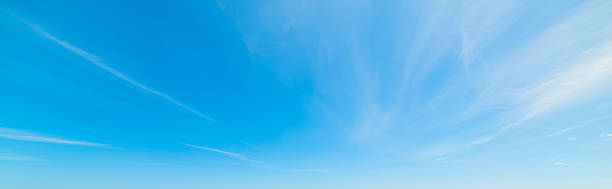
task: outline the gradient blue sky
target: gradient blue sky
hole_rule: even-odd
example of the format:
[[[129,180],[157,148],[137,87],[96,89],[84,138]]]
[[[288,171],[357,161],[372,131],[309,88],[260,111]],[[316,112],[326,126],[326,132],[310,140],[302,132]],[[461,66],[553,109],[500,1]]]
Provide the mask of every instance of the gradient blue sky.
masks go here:
[[[254,1],[219,0],[213,1],[0,1],[0,188],[22,189],[45,188],[51,189],[214,188],[364,189],[369,188],[401,189],[410,188],[498,188],[502,189],[577,188],[612,189],[612,20],[612,1],[600,0],[528,1],[524,0],[486,1],[471,0],[461,1],[370,1],[268,0]]]

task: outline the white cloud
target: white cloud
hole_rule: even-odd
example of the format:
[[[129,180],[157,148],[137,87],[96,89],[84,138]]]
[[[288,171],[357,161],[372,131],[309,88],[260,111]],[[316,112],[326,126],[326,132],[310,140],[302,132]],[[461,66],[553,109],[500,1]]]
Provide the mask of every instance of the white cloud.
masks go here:
[[[165,163],[151,162],[145,162],[142,164],[148,165],[162,167],[180,168],[194,168],[190,166],[181,165],[169,164]]]
[[[555,162],[554,165],[557,166],[561,166],[565,164],[564,162]]]
[[[535,30],[517,36],[516,29],[523,31],[523,23],[514,26],[516,20],[527,14],[521,14],[531,3],[523,1],[510,1],[499,3],[479,2],[450,2],[438,3],[434,1],[418,7],[424,12],[415,19],[415,15],[398,14],[394,23],[406,25],[378,29],[392,31],[392,49],[382,53],[370,48],[367,35],[356,29],[369,26],[359,20],[368,16],[369,6],[354,5],[341,13],[331,10],[330,19],[321,20],[315,15],[293,10],[293,6],[277,5],[271,6],[294,14],[268,14],[264,15],[256,14],[240,23],[249,22],[245,36],[266,36],[254,38],[257,43],[250,44],[252,38],[247,37],[247,47],[257,46],[261,49],[272,49],[277,46],[268,41],[282,40],[286,37],[273,35],[282,32],[279,26],[298,20],[305,20],[329,23],[329,27],[322,27],[315,31],[301,30],[309,27],[310,22],[303,22],[301,27],[294,28],[295,34],[308,33],[304,38],[308,47],[314,49],[312,64],[313,79],[318,91],[316,105],[331,122],[342,126],[341,132],[346,132],[348,138],[381,151],[403,154],[408,153],[424,154],[428,157],[435,156],[439,152],[455,153],[476,145],[487,143],[504,134],[507,130],[521,125],[540,116],[596,95],[607,89],[612,72],[610,40],[609,11],[611,3],[584,3],[582,7],[569,8],[561,19],[529,29]],[[421,134],[439,134],[423,147],[414,147],[412,140]],[[345,31],[351,35],[317,35],[316,32]],[[458,70],[455,64],[461,62],[470,70]],[[381,62],[376,56],[389,57]],[[332,73],[328,70],[343,70]],[[452,132],[438,133],[439,130]]]
[[[612,73],[612,42],[608,34],[612,32],[612,28],[601,18],[612,7],[612,3],[602,4],[603,5],[587,4],[577,10],[572,17],[549,29],[533,41],[517,52],[510,55],[500,63],[504,66],[485,75],[489,78],[486,82],[486,87],[478,100],[485,101],[493,99],[506,103],[512,108],[502,116],[506,121],[496,135],[501,135],[507,130],[518,126],[543,114],[551,112],[580,101],[591,98],[610,88]],[[489,137],[485,137],[471,142],[467,145],[483,144],[493,139]],[[553,136],[566,132],[578,127],[572,127],[549,134]],[[559,39],[571,39],[560,42]],[[514,78],[519,73],[521,77]],[[592,35],[583,35],[587,33]]]
[[[150,94],[160,98],[174,105],[187,111],[192,113],[197,116],[211,121],[216,121],[208,116],[181,102],[166,94],[156,90],[152,89],[145,85],[139,82],[134,80],[121,72],[111,67],[104,63],[102,59],[65,41],[62,40],[47,32],[40,27],[36,25],[30,23],[16,16],[13,16],[18,20],[33,30],[40,35],[50,40],[74,53],[91,63],[105,71],[122,80]]]
[[[470,141],[470,145],[477,145],[489,142],[490,141],[496,137],[498,136],[496,135],[488,135],[490,136],[486,136],[475,140],[471,142]]]
[[[549,136],[555,136],[569,131],[577,128],[582,127],[582,125],[579,125],[575,126],[559,130],[552,133],[547,136],[551,137]]]
[[[241,154],[225,151],[209,147],[195,145],[189,144],[185,144],[183,145],[197,149],[209,151],[219,153],[224,155],[229,156],[235,159],[241,160],[246,162],[251,163],[258,165],[263,165],[267,166],[267,164],[262,162],[257,161],[250,159],[245,156]]]
[[[570,141],[574,141],[578,139],[574,137],[573,137],[571,137],[566,140]]]
[[[109,148],[113,148],[111,145],[105,144],[96,143],[84,141],[69,140],[58,138],[42,136],[36,135],[32,133],[27,132],[8,128],[0,128],[0,138],[15,140],[28,141],[38,142],[51,143],[71,145],[84,146],[94,147]]]
[[[600,49],[593,49],[601,52],[597,57],[587,58],[579,64],[564,70],[556,73],[551,77],[531,87],[523,94],[534,94],[535,99],[525,109],[528,113],[518,120],[506,126],[502,129],[508,129],[518,125],[525,121],[566,103],[584,97],[590,92],[605,87],[612,73],[612,59],[611,50],[612,46],[607,46]]]
[[[472,0],[470,1],[464,1],[459,15],[459,20],[461,23],[458,28],[461,35],[461,48],[460,57],[463,61],[464,66],[467,67],[477,58],[476,56],[494,40],[500,36],[503,32],[520,17],[520,14],[516,14],[522,9],[516,9],[517,2],[509,1],[498,2],[488,1]]]
[[[46,161],[45,159],[35,158],[27,156],[20,155],[7,153],[0,153],[0,160],[11,161]]]
[[[263,168],[270,169],[275,168],[275,167],[268,165],[261,164],[245,163],[224,163],[224,164],[236,166],[250,167],[259,168]]]
[[[605,119],[612,117],[612,114],[608,114],[610,115],[604,115],[597,117],[594,118],[587,121],[585,122],[588,123],[592,123]]]
[[[592,123],[594,123],[600,120],[602,120],[611,117],[612,115],[602,115],[604,116],[599,116],[586,121],[584,123],[574,126],[562,129],[552,133],[547,136],[551,137],[549,136],[554,136],[565,133],[566,132],[583,127],[587,126],[587,124]]]
[[[330,171],[331,170],[319,169],[293,169],[289,171],[294,172],[311,173],[329,173]]]

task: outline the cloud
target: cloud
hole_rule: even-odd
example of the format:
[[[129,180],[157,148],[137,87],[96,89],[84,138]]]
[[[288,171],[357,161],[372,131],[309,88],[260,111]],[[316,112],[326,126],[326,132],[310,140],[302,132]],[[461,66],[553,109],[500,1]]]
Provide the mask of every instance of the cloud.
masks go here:
[[[498,137],[509,129],[516,127],[543,114],[554,111],[566,106],[595,96],[609,90],[612,76],[612,42],[607,34],[612,33],[612,29],[603,18],[612,3],[599,5],[587,3],[581,7],[569,18],[557,25],[552,27],[517,52],[507,56],[499,70],[488,73],[487,87],[481,94],[478,100],[485,101],[489,98],[509,103],[511,109],[502,116],[505,123],[497,133]],[[467,145],[481,144],[492,140],[492,138],[484,138],[488,140],[477,140]],[[554,136],[579,127],[572,127],[550,134]],[[511,78],[518,73],[522,74],[519,80]],[[569,39],[560,43],[558,39]]]
[[[552,133],[547,136],[551,137],[549,136],[554,136],[570,131],[575,129],[578,128],[582,127],[582,125],[578,125],[576,126],[575,126],[559,130]]]
[[[539,6],[544,4],[521,1],[507,1],[500,7],[498,2],[432,2],[416,6],[423,14],[402,14],[409,5],[401,5],[385,11],[395,16],[392,24],[378,25],[369,19],[374,11],[368,3],[359,4],[329,3],[317,12],[330,12],[323,18],[309,11],[297,10],[289,3],[274,3],[261,9],[272,9],[285,11],[272,13],[254,8],[254,15],[244,11],[236,18],[243,31],[249,50],[261,56],[275,56],[272,52],[285,52],[285,47],[272,42],[302,46],[312,49],[311,58],[304,61],[313,73],[312,80],[316,90],[313,94],[323,122],[340,125],[346,137],[376,150],[404,155],[408,153],[431,157],[441,151],[451,153],[462,151],[474,146],[487,143],[506,134],[507,130],[520,126],[545,114],[556,111],[609,90],[612,73],[610,36],[609,13],[612,4],[607,2],[583,3],[579,6],[564,8],[558,7],[564,16],[529,27],[531,13],[524,7]],[[376,28],[376,31],[386,32],[389,40],[373,38],[361,28]],[[371,40],[392,46],[388,49],[372,47]],[[286,33],[299,36],[300,42],[293,44]],[[292,25],[290,33],[282,29],[284,25]],[[339,12],[332,7],[342,7],[347,11]],[[241,9],[227,10],[231,15]],[[421,136],[433,136],[423,142]],[[231,9],[239,5],[223,5]],[[328,70],[343,70],[334,73]],[[292,60],[291,57],[278,56]],[[281,71],[293,72],[289,69]]]
[[[442,157],[441,157],[434,159],[435,162],[447,164],[459,164],[474,165],[479,164],[479,163],[471,161],[455,160],[450,160],[448,156],[444,156]]]
[[[575,137],[571,137],[566,140],[570,141],[574,141],[578,139]]]
[[[185,144],[183,145],[197,149],[209,151],[219,153],[233,158],[236,159],[250,163],[262,166],[269,166],[265,163],[261,162],[250,159],[245,156],[241,154],[225,151],[209,147],[195,145],[189,144]]]
[[[475,140],[470,142],[470,146],[473,145],[477,145],[486,143],[492,140],[496,137],[498,136],[496,135],[488,135],[490,136],[486,136]]]
[[[142,164],[148,165],[162,167],[180,168],[194,168],[190,166],[180,165],[170,164],[154,162],[145,162]]]
[[[58,138],[42,136],[35,135],[35,134],[23,131],[7,128],[0,128],[0,138],[15,140],[28,141],[48,143],[63,144],[69,145],[86,146],[90,147],[111,148],[115,148],[110,145],[84,141],[69,140]]]
[[[565,164],[564,162],[555,162],[554,165],[557,166],[561,166]]]
[[[461,36],[461,51],[459,56],[463,61],[464,66],[468,66],[477,58],[476,56],[487,47],[487,45],[496,39],[514,23],[518,20],[520,14],[516,14],[522,9],[516,9],[517,2],[511,1],[496,2],[480,1],[479,0],[473,1],[464,1],[458,17],[461,24],[457,27]]]
[[[7,153],[0,153],[0,160],[11,161],[46,161],[45,159],[35,158],[27,156],[20,155]]]
[[[135,87],[136,87],[152,95],[160,98],[199,117],[215,122],[216,120],[179,101],[168,95],[159,91],[153,89],[131,78],[119,71],[111,67],[104,63],[102,59],[94,55],[67,42],[62,40],[47,32],[39,26],[32,24],[14,15],[13,16],[19,21],[33,30],[40,35],[50,40],[72,52],[98,67],[99,68],[124,81]]]
[[[330,171],[331,170],[319,169],[294,169],[290,170],[291,172],[308,173],[329,173]]]
[[[597,117],[594,118],[587,121],[585,122],[588,123],[593,123],[607,118],[612,117],[612,114],[608,114],[610,115],[604,115]]]
[[[551,77],[537,84],[528,87],[528,90],[524,91],[522,95],[527,95],[534,99],[521,108],[516,109],[513,113],[520,112],[526,112],[520,118],[506,125],[499,130],[496,135],[484,137],[471,142],[469,145],[476,145],[485,143],[490,141],[503,133],[507,130],[520,125],[526,121],[534,118],[542,114],[553,110],[558,107],[586,97],[589,92],[604,89],[606,83],[612,75],[612,43],[607,46],[596,49],[590,49],[593,51],[598,51],[597,57],[589,57],[584,59],[581,63],[556,73]],[[554,136],[581,127],[581,125],[573,127],[560,130],[549,135]]]
[[[535,100],[531,102],[526,108],[527,113],[521,118],[502,129],[508,129],[519,125],[523,122],[550,110],[554,108],[585,96],[590,92],[603,87],[605,83],[612,74],[612,56],[609,55],[612,46],[608,46],[595,50],[606,52],[598,57],[592,58],[587,58],[581,63],[560,72],[556,73],[550,78],[533,86],[523,94],[535,94]]]
[[[600,120],[602,120],[611,117],[612,115],[602,115],[604,116],[599,116],[586,121],[584,123],[571,127],[562,129],[554,132],[548,135],[549,137],[551,136],[555,136],[572,130],[586,126],[587,126],[586,124],[590,123],[594,123]]]
[[[250,167],[261,168],[265,168],[270,169],[275,168],[269,165],[264,165],[248,163],[224,163],[224,164],[236,166]]]

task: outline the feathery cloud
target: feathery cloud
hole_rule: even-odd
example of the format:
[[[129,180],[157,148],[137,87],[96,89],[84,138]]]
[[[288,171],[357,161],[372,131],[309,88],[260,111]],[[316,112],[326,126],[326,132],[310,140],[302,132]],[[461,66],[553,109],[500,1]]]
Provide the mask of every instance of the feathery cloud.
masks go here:
[[[8,153],[0,153],[0,160],[11,161],[46,161],[45,159],[35,158],[27,156],[20,155]]]
[[[501,71],[491,73],[491,84],[480,96],[495,98],[499,94],[507,94],[505,101],[514,102],[515,107],[506,114],[516,116],[515,120],[507,122],[495,135],[500,136],[507,130],[518,126],[543,114],[554,111],[566,105],[586,99],[609,89],[612,82],[608,79],[612,76],[612,42],[608,34],[612,32],[612,28],[604,22],[599,23],[592,19],[607,14],[608,8],[612,7],[612,3],[598,5],[591,3],[577,9],[572,17],[549,29],[524,48],[510,56],[504,61],[505,65]],[[521,79],[515,80],[507,78],[520,71],[522,75]],[[494,137],[470,143],[469,145],[481,144],[492,140]],[[569,128],[550,134],[552,136],[560,134],[579,127]],[[560,64],[554,69],[550,69],[548,62],[554,62]],[[559,44],[558,39],[567,38],[572,38]],[[584,41],[600,41],[585,45]],[[572,54],[560,58],[559,54]],[[590,33],[593,35],[583,35],[583,33]]]
[[[8,128],[4,128],[0,127],[0,138],[8,139],[13,140],[30,141],[37,142],[51,143],[60,144],[72,145],[83,146],[95,147],[106,148],[114,148],[110,145],[84,141],[70,140],[63,139],[43,136],[39,136],[32,133],[27,132]]]
[[[331,170],[319,169],[294,169],[290,170],[291,172],[308,173],[329,173],[330,171]]]
[[[562,129],[554,132],[548,135],[550,138],[550,136],[554,136],[570,131],[575,129],[578,128],[582,127],[582,125],[579,125],[575,126],[567,128]]]
[[[586,121],[584,123],[574,126],[562,129],[554,132],[548,135],[550,138],[550,136],[554,136],[576,129],[587,126],[587,124],[592,123],[594,123],[600,120],[602,120],[611,117],[612,115],[602,115],[604,116],[599,116]]]
[[[179,168],[194,168],[190,166],[181,165],[171,164],[164,163],[152,162],[145,162],[142,164],[148,165],[162,167]]]
[[[225,151],[209,147],[195,145],[189,144],[183,144],[185,145],[192,148],[209,151],[218,153],[231,157],[235,159],[241,160],[246,162],[258,165],[263,165],[267,166],[267,164],[262,162],[257,161],[250,159],[245,156],[241,154]]]
[[[164,93],[153,89],[129,77],[123,73],[115,69],[104,63],[102,59],[80,48],[58,38],[51,34],[47,32],[39,26],[30,23],[14,15],[13,16],[19,21],[40,35],[54,42],[58,45],[63,47],[88,61],[93,64],[99,68],[124,81],[135,87],[136,87],[152,95],[160,98],[199,117],[206,119],[210,121],[217,122],[209,116],[204,114]]]
[[[490,135],[488,136],[487,136],[474,140],[470,142],[470,145],[477,145],[486,143],[492,140],[496,137],[498,136],[496,135]]]

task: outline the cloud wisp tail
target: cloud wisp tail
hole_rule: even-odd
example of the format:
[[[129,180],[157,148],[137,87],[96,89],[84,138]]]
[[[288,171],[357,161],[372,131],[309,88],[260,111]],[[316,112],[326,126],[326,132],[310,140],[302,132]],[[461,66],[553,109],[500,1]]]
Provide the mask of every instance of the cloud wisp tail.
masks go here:
[[[216,120],[183,103],[164,93],[153,89],[129,77],[123,73],[111,67],[104,63],[102,59],[80,48],[60,39],[49,33],[40,27],[36,25],[30,23],[18,17],[13,15],[19,21],[43,37],[52,41],[58,45],[63,47],[88,61],[103,70],[131,85],[140,89],[152,95],[160,98],[172,104],[197,116],[216,123]]]

